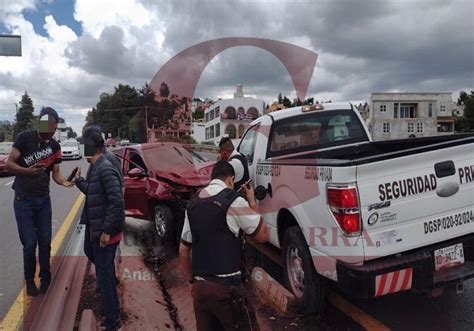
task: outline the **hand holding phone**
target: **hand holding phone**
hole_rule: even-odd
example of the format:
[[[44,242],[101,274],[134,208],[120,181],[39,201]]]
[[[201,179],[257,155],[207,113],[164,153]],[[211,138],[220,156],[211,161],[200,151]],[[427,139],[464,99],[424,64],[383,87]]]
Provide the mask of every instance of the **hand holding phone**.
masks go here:
[[[68,177],[67,180],[69,182],[71,182],[76,175],[79,169],[80,168],[76,166]]]
[[[240,192],[243,190],[243,186],[244,187],[248,189],[252,186],[249,185],[252,183],[252,179],[249,179],[248,181],[241,185],[241,186],[238,190],[238,192]]]

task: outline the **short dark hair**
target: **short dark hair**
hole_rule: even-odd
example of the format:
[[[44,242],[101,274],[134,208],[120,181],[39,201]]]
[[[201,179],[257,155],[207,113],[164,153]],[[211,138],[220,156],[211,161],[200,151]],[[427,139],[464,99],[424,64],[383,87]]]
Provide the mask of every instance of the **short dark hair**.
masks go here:
[[[49,115],[53,117],[56,123],[60,122],[59,121],[59,116],[58,114],[53,108],[49,107],[42,107],[41,112],[40,110],[39,118],[43,117],[45,115]]]
[[[234,177],[235,173],[234,169],[232,165],[226,161],[220,160],[214,165],[211,176],[211,179],[218,179],[225,180],[230,177]]]
[[[234,149],[234,147],[232,141],[229,137],[224,137],[220,140],[219,145],[219,149]]]
[[[83,136],[85,136],[90,135],[94,133],[99,133],[97,134],[101,135],[101,131],[97,126],[93,125],[92,126],[88,126],[83,128]]]
[[[88,141],[93,143],[94,145],[97,149],[101,149],[104,148],[104,143],[105,143],[103,138],[99,131],[95,129],[96,130],[89,130],[84,132],[83,135],[84,142]]]

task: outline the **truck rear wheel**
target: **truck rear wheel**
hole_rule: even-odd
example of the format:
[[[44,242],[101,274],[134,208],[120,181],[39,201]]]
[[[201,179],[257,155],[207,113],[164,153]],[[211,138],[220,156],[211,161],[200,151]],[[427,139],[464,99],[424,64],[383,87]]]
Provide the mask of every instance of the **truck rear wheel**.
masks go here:
[[[297,307],[300,312],[307,314],[320,314],[323,310],[325,306],[327,294],[327,286],[326,279],[316,272],[307,243],[299,227],[293,226],[286,230],[283,241],[282,252],[286,283],[291,292],[295,295],[297,303]]]
[[[156,234],[158,235],[158,240],[160,244],[164,244],[172,240],[174,231],[173,218],[173,214],[171,210],[168,206],[164,205],[156,205],[154,209],[154,222]]]

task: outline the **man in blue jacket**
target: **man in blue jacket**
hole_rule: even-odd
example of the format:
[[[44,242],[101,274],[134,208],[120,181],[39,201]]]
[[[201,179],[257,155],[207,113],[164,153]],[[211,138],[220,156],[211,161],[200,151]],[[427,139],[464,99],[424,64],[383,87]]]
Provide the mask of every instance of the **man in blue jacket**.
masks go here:
[[[125,219],[123,194],[121,182],[121,176],[116,168],[103,154],[104,139],[98,132],[92,132],[84,137],[86,159],[91,164],[86,180],[80,176],[80,168],[76,175],[75,184],[86,195],[85,210],[85,217],[82,221],[86,222],[86,240],[90,241],[97,274],[98,285],[101,289],[100,293],[105,319],[106,330],[116,330],[119,316],[119,303],[116,286],[115,264],[114,263],[117,246],[120,241]]]

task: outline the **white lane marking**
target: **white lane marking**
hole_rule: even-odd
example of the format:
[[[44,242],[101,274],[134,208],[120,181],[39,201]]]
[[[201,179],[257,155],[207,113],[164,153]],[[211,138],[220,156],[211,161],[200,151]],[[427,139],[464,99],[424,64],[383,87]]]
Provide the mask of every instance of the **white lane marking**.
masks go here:
[[[9,186],[13,184],[14,180],[11,181],[5,184],[5,186]]]

